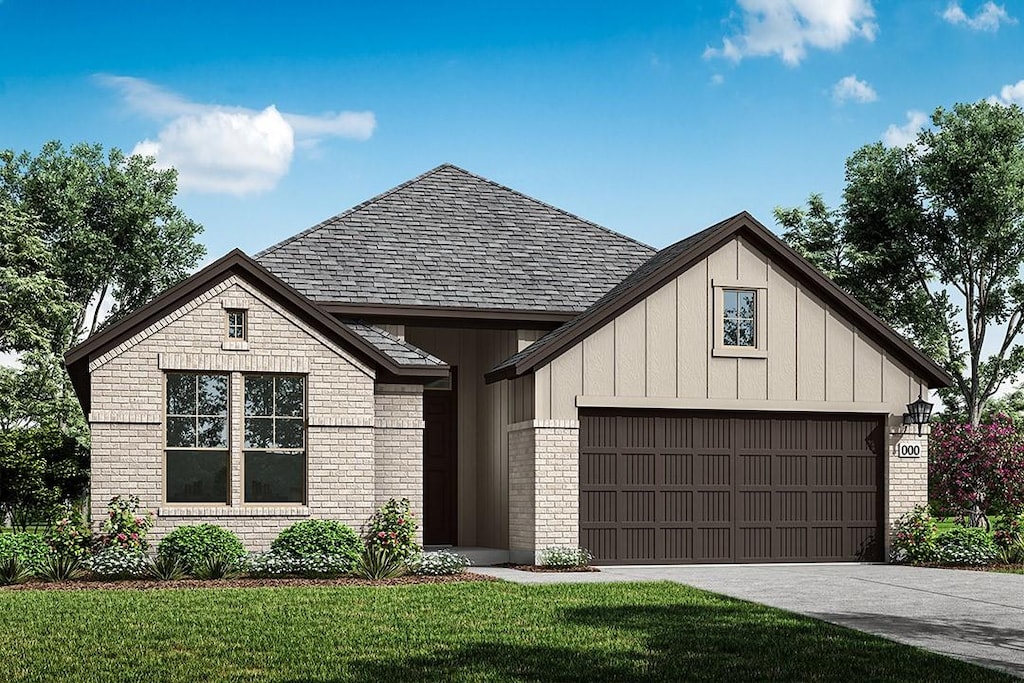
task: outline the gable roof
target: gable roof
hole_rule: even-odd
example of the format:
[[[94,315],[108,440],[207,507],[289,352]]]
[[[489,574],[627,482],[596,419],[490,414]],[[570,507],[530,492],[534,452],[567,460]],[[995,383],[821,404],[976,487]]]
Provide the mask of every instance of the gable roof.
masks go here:
[[[842,313],[879,344],[929,383],[929,387],[946,387],[952,385],[952,379],[939,365],[908,342],[865,306],[838,286],[748,213],[744,211],[663,249],[633,272],[582,314],[559,327],[489,371],[485,376],[488,383],[525,374],[547,363],[682,273],[736,236],[742,236],[765,253],[776,263],[827,303]]]
[[[421,307],[479,311],[575,314],[584,310],[656,252],[651,247],[450,164],[444,164],[255,255],[258,262],[306,296],[333,311],[352,314],[361,306]],[[552,320],[563,322],[569,315]]]
[[[449,367],[442,361],[404,341],[393,339],[382,330],[375,332],[364,325],[354,328],[346,325],[322,310],[240,250],[235,249],[162,293],[146,305],[74,347],[65,354],[65,362],[83,410],[88,412],[90,403],[89,362],[112,349],[230,276],[237,275],[259,287],[265,293],[316,330],[386,373],[397,376],[426,377],[445,376]]]

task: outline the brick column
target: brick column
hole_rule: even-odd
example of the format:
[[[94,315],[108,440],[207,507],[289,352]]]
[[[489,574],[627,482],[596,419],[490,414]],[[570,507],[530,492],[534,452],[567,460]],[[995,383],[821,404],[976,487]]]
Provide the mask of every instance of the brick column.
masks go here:
[[[374,440],[375,467],[374,488],[375,505],[379,506],[391,498],[408,498],[419,523],[417,542],[422,544],[423,498],[423,388],[419,385],[404,385],[378,384],[375,388],[374,403],[375,407]]]
[[[886,525],[885,558],[889,558],[891,530],[893,523],[916,506],[928,504],[928,443],[929,427],[923,427],[921,435],[918,434],[916,425],[902,425],[900,416],[892,416],[889,425],[889,447],[886,452],[888,480],[886,495],[885,518]]]

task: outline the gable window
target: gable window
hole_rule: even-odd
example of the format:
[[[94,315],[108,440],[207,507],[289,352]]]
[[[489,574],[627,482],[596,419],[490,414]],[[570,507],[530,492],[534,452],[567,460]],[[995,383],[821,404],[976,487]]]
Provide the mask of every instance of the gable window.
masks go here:
[[[244,499],[246,503],[303,503],[305,498],[306,462],[305,439],[305,377],[296,375],[246,375],[244,379]]]
[[[246,310],[234,309],[227,311],[227,339],[243,341],[247,339]]]
[[[753,290],[725,289],[723,293],[723,337],[722,341],[725,346],[756,348],[756,311],[757,291]]]
[[[228,379],[227,375],[171,372],[166,374],[165,461],[165,487],[167,503],[207,503],[226,504],[228,500],[228,477],[229,461],[228,438]]]

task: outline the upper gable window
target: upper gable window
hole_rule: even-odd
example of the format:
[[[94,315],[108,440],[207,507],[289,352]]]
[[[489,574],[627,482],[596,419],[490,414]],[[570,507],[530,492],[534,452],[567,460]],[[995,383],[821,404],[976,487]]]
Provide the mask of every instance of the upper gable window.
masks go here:
[[[227,319],[227,338],[231,340],[245,341],[247,338],[247,318],[245,310],[237,309],[230,309],[226,311]]]
[[[768,353],[767,324],[767,308],[768,290],[765,284],[717,280],[713,282],[713,297],[709,323],[712,328],[713,341],[712,355],[729,357],[766,358]]]
[[[757,294],[756,290],[725,289],[723,293],[723,345],[728,346],[756,348],[756,330],[757,326],[756,317]]]

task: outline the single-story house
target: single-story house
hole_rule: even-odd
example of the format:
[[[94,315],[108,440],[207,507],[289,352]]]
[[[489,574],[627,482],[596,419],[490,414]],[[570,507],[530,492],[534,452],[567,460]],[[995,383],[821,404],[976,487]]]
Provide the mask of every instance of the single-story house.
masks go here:
[[[66,363],[92,431],[92,517],[101,520],[109,497],[135,493],[156,515],[155,538],[184,523],[211,522],[233,529],[251,549],[265,548],[285,525],[310,517],[338,519],[358,527],[388,497],[407,497],[421,515],[424,544],[494,549],[511,561],[529,561],[550,545],[583,545],[605,564],[881,560],[890,523],[926,498],[927,436],[902,424],[907,403],[951,381],[945,372],[748,214],[742,212],[660,251],[452,165],[443,165],[255,255],[234,250],[68,352]]]

